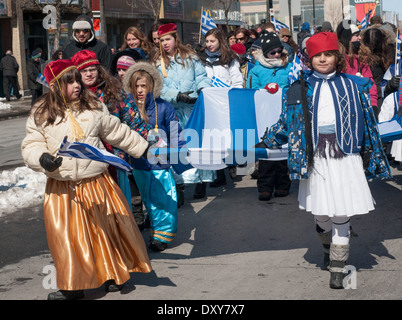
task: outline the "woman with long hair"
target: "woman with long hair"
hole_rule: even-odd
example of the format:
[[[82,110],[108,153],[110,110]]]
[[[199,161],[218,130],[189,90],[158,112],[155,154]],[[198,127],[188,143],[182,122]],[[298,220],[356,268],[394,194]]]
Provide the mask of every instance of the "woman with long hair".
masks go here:
[[[203,88],[211,87],[211,81],[208,77],[206,71],[199,58],[191,49],[182,43],[177,33],[177,28],[175,24],[170,23],[159,27],[158,32],[160,43],[160,50],[154,57],[153,62],[163,77],[163,85],[161,93],[161,98],[172,104],[178,117],[181,128],[185,128],[198,96]],[[210,170],[205,170],[191,169],[184,172],[180,175],[175,175],[175,178],[179,193],[178,206],[182,205],[184,200],[184,184],[190,184],[197,183],[193,198],[198,199],[206,197],[206,182],[212,182],[215,178],[215,172]]]
[[[343,21],[338,26],[336,32],[340,43],[339,50],[346,58],[347,68],[345,72],[348,74],[369,78],[373,83],[375,83],[370,67],[373,63],[373,57],[368,47],[361,43],[361,38],[360,29],[349,21]],[[373,85],[370,90],[371,101],[375,115],[378,115],[378,95],[376,86]]]
[[[370,49],[371,55],[371,61],[370,66],[377,89],[378,97],[378,112],[380,112],[382,103],[384,98],[382,94],[381,85],[384,75],[389,66],[393,63],[391,56],[390,45],[391,43],[395,42],[395,37],[393,33],[384,28],[371,26],[363,31],[362,29],[361,35],[362,39],[362,43]]]
[[[149,42],[141,30],[135,27],[129,27],[126,31],[124,35],[124,42],[120,49],[120,50],[131,49],[142,49],[145,54],[145,58],[147,59],[151,59],[155,52],[154,46],[153,46],[152,42]]]

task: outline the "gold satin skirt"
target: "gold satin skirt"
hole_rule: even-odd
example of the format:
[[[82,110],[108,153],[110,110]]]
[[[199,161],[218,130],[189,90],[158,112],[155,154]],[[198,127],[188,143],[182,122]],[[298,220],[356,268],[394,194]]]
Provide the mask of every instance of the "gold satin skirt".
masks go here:
[[[60,290],[80,290],[100,287],[107,280],[114,279],[117,284],[122,284],[131,278],[129,272],[142,272],[146,273],[152,270],[144,240],[136,224],[126,199],[117,184],[106,170],[102,175],[76,182],[72,181],[60,181],[50,178],[47,182],[44,203],[44,217],[48,243],[57,273],[57,284]]]

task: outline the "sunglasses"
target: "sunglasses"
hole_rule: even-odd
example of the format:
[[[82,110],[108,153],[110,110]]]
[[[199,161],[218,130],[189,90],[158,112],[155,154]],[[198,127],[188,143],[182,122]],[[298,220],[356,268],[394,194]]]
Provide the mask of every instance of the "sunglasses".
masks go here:
[[[76,28],[75,32],[79,34],[82,32],[85,34],[90,32],[90,30],[88,29],[83,29],[77,30]]]
[[[282,49],[278,49],[280,50],[271,51],[268,53],[269,55],[282,54],[283,50]]]
[[[242,38],[236,38],[236,41],[241,41],[245,40],[245,37],[240,37]]]

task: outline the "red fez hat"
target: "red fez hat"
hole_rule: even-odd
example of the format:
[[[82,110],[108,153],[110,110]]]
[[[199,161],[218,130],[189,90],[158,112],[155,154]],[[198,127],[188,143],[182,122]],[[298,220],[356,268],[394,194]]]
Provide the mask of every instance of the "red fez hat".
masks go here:
[[[81,70],[86,68],[92,65],[98,65],[100,64],[94,52],[89,50],[84,50],[77,52],[70,60],[76,65],[78,70]]]
[[[175,33],[177,32],[177,28],[176,24],[172,23],[168,23],[168,24],[163,25],[158,28],[158,35],[159,37],[170,34]]]
[[[231,47],[230,48],[238,54],[240,55],[241,54],[245,54],[246,52],[246,48],[243,44],[239,43],[238,43],[231,45]]]
[[[331,32],[321,32],[319,33],[314,35],[307,40],[306,47],[309,58],[311,58],[316,55],[322,52],[336,50],[334,51],[339,51],[338,39],[336,34]]]
[[[73,69],[77,69],[77,68],[72,62],[70,59],[58,59],[60,60],[53,61],[46,65],[45,69],[44,70],[44,75],[47,82],[49,84],[56,80],[58,80],[64,74],[68,71]]]

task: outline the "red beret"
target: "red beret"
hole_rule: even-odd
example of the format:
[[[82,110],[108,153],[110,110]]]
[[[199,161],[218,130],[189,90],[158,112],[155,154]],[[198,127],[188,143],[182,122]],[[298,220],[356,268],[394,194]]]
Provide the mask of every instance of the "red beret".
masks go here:
[[[70,60],[76,65],[78,70],[81,70],[86,68],[89,66],[94,65],[98,65],[100,64],[94,52],[89,50],[84,50],[77,52]]]
[[[70,59],[58,59],[60,60],[52,61],[48,64],[46,66],[44,70],[44,76],[48,84],[52,83],[54,81],[59,79],[62,75],[68,71],[73,69],[77,69],[77,68],[72,62]]]
[[[168,23],[168,24],[163,25],[158,28],[158,35],[159,37],[170,34],[177,32],[177,28],[176,24],[172,23]]]
[[[339,51],[338,39],[336,34],[331,32],[321,32],[312,36],[307,40],[306,47],[309,58],[311,58],[318,54],[322,52],[336,50],[334,51]]]
[[[230,48],[238,54],[240,55],[241,54],[245,54],[246,52],[246,48],[243,44],[239,43],[238,43],[231,45],[231,47]]]

